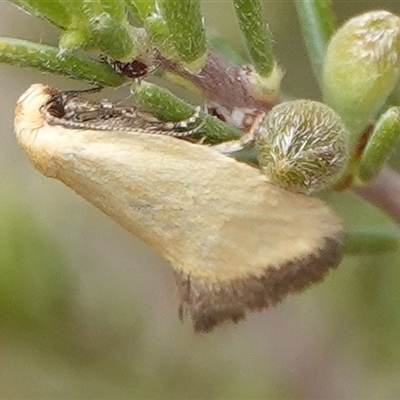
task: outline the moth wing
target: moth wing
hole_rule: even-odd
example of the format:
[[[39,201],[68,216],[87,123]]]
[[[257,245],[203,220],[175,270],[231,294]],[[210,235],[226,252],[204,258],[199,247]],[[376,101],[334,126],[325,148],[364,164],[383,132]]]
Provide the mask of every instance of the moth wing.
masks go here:
[[[277,303],[290,293],[297,292],[322,279],[330,269],[340,262],[340,249],[341,223],[334,213],[320,200],[300,194],[291,193],[269,183],[259,170],[224,156],[209,148],[169,137],[130,132],[77,130],[48,125],[40,114],[38,105],[45,100],[25,94],[17,107],[15,125],[18,140],[35,167],[45,175],[60,180],[136,236],[157,250],[172,266],[181,299],[181,309],[186,310],[192,319],[195,331],[209,331],[222,322],[242,320],[248,311],[258,310]]]

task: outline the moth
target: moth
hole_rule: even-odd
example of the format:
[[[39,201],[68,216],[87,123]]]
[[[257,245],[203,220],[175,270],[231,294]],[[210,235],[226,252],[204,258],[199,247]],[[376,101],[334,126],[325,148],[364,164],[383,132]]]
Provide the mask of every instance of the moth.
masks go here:
[[[247,313],[276,305],[289,294],[299,292],[322,280],[329,270],[339,265],[342,230],[341,221],[323,201],[303,194],[290,192],[269,182],[259,169],[237,161],[218,152],[209,147],[172,137],[180,125],[173,126],[149,117],[137,109],[113,106],[109,103],[90,102],[75,92],[62,92],[42,84],[33,84],[18,100],[15,115],[15,131],[18,142],[35,168],[44,175],[61,181],[159,253],[171,266],[180,298],[180,316],[189,315],[195,332],[207,332],[224,322],[237,322],[245,318]]]

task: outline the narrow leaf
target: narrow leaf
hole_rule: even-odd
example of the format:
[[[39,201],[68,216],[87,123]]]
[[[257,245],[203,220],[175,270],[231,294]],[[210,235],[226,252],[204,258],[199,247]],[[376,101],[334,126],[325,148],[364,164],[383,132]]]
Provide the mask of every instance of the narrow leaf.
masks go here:
[[[75,79],[103,86],[119,86],[124,82],[124,78],[116,73],[110,66],[95,61],[85,57],[69,53],[59,56],[59,49],[51,46],[31,42],[23,40],[0,37],[0,62],[18,66],[25,68],[33,68],[42,72],[53,73]]]

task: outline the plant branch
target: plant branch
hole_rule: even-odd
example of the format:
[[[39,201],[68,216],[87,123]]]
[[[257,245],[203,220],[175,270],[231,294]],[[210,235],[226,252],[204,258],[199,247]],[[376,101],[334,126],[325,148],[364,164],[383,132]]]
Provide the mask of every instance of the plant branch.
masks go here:
[[[320,82],[324,57],[326,46],[330,38],[334,32],[336,26],[333,12],[330,0],[296,0],[295,3],[304,41],[308,52],[309,58],[313,68],[314,74],[317,80]]]
[[[380,172],[376,178],[368,186],[353,188],[354,192],[375,205],[380,208],[393,218],[396,223],[400,225],[400,175],[396,172],[386,166]]]
[[[348,255],[371,254],[375,255],[377,254],[386,253],[390,251],[395,251],[399,249],[399,234],[395,230],[387,231],[382,231],[375,229],[367,231],[365,230],[350,230],[346,232],[343,247],[344,254]]]
[[[256,98],[251,95],[252,91],[252,83],[249,77],[252,70],[246,67],[241,68],[233,65],[221,55],[212,50],[209,50],[206,62],[202,70],[198,73],[192,73],[178,64],[159,55],[159,68],[175,75],[180,79],[169,76],[170,81],[175,81],[183,86],[191,84],[197,87],[207,99],[215,102],[229,110],[240,108],[268,110],[274,106],[276,102],[270,102]]]

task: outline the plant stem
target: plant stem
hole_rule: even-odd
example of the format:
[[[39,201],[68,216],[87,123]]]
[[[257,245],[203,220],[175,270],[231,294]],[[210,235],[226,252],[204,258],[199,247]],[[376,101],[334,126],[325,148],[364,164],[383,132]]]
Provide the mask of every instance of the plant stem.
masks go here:
[[[295,3],[298,15],[300,25],[305,43],[316,79],[320,82],[325,51],[328,42],[335,30],[336,24],[335,25],[334,14],[331,5],[331,0],[296,0]]]
[[[398,250],[400,246],[400,237],[398,232],[392,231],[364,231],[352,231],[346,232],[343,249],[346,255],[373,254],[379,254]]]
[[[389,168],[383,168],[378,174],[376,178],[366,186],[353,188],[354,192],[383,210],[394,219],[395,222],[400,225],[400,177],[398,173]]]
[[[207,59],[205,65],[200,73],[192,73],[177,63],[163,57],[159,56],[160,70],[167,71],[177,76],[181,80],[187,81],[199,88],[205,98],[215,102],[229,110],[236,108],[250,108],[268,110],[277,103],[255,98],[251,94],[251,83],[243,77],[243,69],[235,66],[226,60],[223,56],[212,50],[209,50]]]

